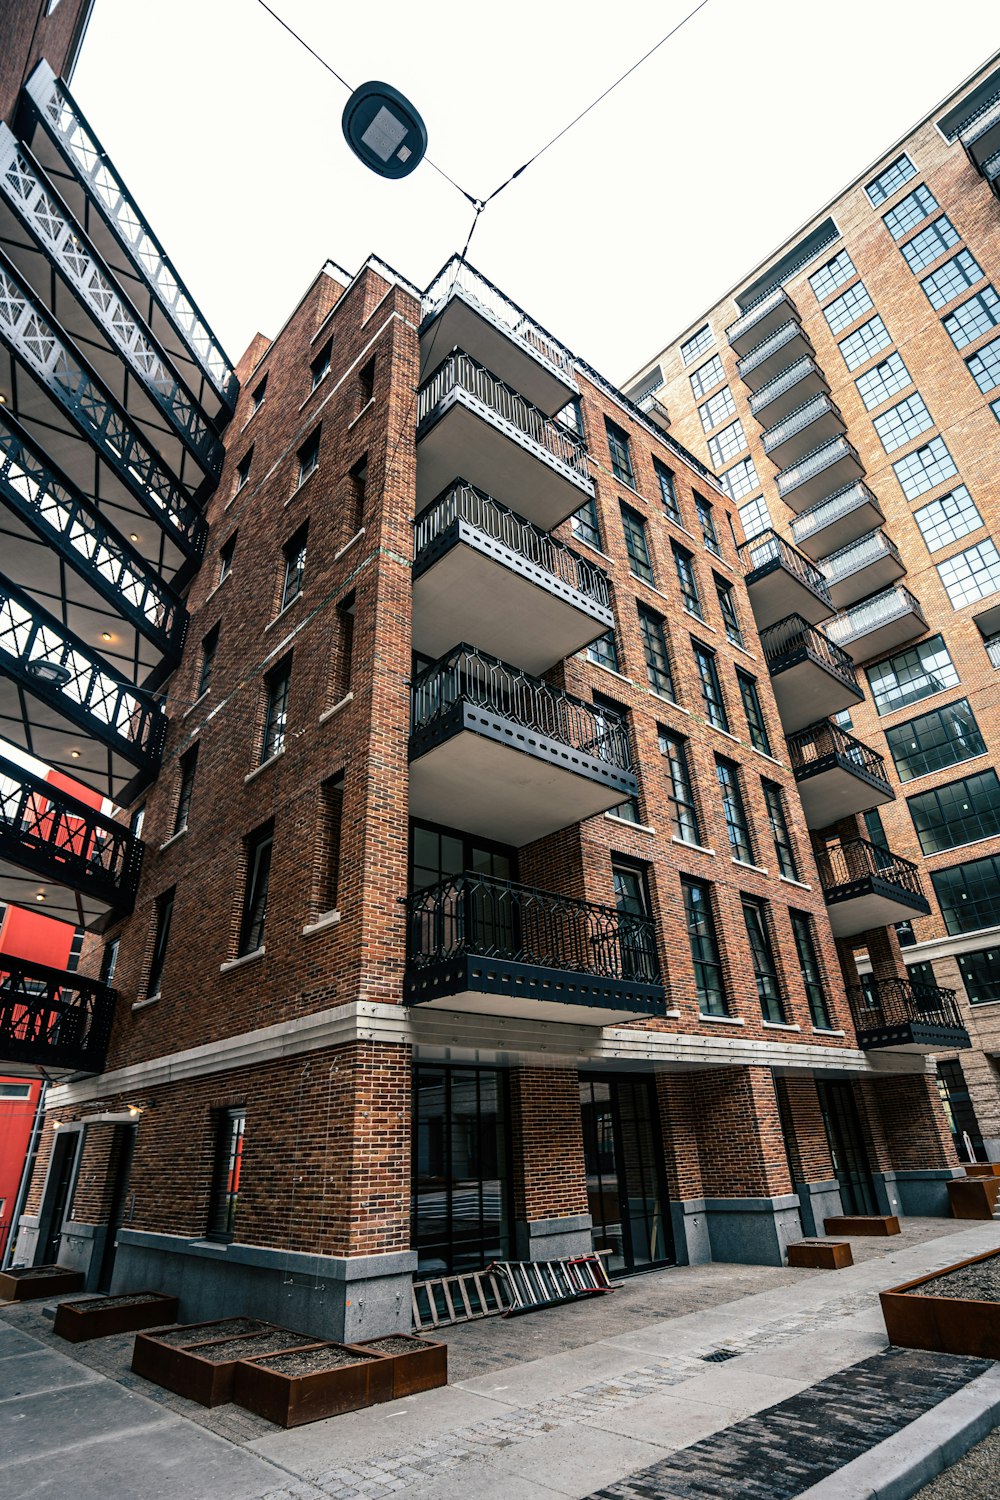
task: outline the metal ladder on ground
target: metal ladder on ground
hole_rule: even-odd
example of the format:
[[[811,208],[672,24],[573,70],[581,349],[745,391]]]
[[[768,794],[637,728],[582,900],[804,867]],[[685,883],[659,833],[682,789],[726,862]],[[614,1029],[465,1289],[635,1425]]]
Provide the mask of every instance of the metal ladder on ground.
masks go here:
[[[412,1289],[413,1327],[419,1332],[506,1313],[511,1301],[506,1288],[492,1265],[482,1271],[445,1276],[414,1283]]]
[[[600,1254],[593,1253],[561,1260],[528,1262],[493,1262],[482,1271],[432,1278],[412,1284],[413,1327],[420,1332],[498,1315],[511,1316],[613,1290]]]

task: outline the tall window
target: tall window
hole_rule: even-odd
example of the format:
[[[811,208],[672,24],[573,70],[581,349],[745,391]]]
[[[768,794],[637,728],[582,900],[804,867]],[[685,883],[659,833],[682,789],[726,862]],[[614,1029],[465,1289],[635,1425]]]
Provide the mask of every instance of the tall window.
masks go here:
[[[859,281],[824,308],[824,316],[831,330],[835,334],[840,332],[873,308],[874,304],[863,283]]]
[[[856,385],[866,409],[871,410],[881,404],[892,396],[912,383],[911,377],[900,355],[894,352],[857,378]]]
[[[970,1006],[1000,1002],[1000,950],[993,948],[963,954],[958,957],[959,968]]]
[[[1000,323],[1000,298],[992,285],[988,285],[954,310],[943,319],[943,326],[959,351]]]
[[[619,914],[619,937],[623,977],[640,982],[655,982],[659,971],[652,928],[647,921],[628,921],[629,918],[648,919],[650,912],[649,893],[645,868],[615,860],[612,865],[612,874],[616,908]]]
[[[629,560],[630,570],[634,576],[652,586],[654,582],[654,577],[649,554],[644,519],[629,506],[621,505],[621,512],[626,549]]]
[[[203,638],[201,650],[201,662],[196,696],[199,698],[207,692],[210,686],[219,642],[220,626],[218,622]]]
[[[712,911],[710,887],[704,882],[683,878],[681,882],[686,922],[694,970],[696,995],[701,1012],[708,1015],[727,1015],[728,1011],[721,959]]]
[[[736,675],[747,724],[751,745],[763,754],[771,755],[771,748],[758,691],[756,680],[748,674],[736,669]]]
[[[671,699],[675,698],[672,673],[667,647],[663,619],[654,612],[639,604],[637,608],[648,679],[651,687],[657,692]]]
[[[373,399],[374,391],[376,362],[374,357],[358,370],[357,381],[358,409],[360,413]]]
[[[924,854],[932,854],[978,840],[996,836],[1000,831],[1000,782],[995,771],[991,769],[909,798],[908,807]]]
[[[956,297],[982,279],[984,274],[971,252],[964,248],[920,283],[933,309],[939,310]]]
[[[308,522],[296,531],[283,548],[283,577],[280,604],[282,610],[288,607],[301,594],[306,561]]]
[[[759,480],[752,457],[747,457],[719,476],[720,484],[732,501],[737,502],[759,486]]]
[[[172,889],[162,894],[156,901],[153,950],[147,982],[147,996],[151,998],[160,994],[164,966],[169,940],[175,894]]]
[[[971,932],[1000,924],[1000,856],[989,856],[932,872],[931,879],[948,933],[952,935],[965,932]]]
[[[198,746],[196,745],[181,757],[179,766],[180,772],[178,799],[175,814],[173,833],[177,834],[187,828],[192,800],[198,752]]]
[[[245,839],[246,877],[238,947],[238,955],[243,956],[263,949],[273,840],[273,824],[269,823]]]
[[[589,660],[597,665],[616,672],[620,671],[615,634],[613,628],[588,644],[586,648],[586,654]]]
[[[219,550],[219,561],[218,582],[220,583],[231,573],[237,540],[237,533],[234,531]]]
[[[996,339],[983,346],[966,360],[967,367],[981,392],[986,393],[995,389],[1000,383],[1000,339]],[[997,415],[995,402],[993,406],[994,414]]]
[[[738,418],[709,439],[708,445],[711,463],[717,470],[748,447],[741,421]]]
[[[893,469],[905,496],[911,501],[957,473],[957,469],[943,439],[937,436],[893,464]]]
[[[787,821],[782,790],[778,784],[767,780],[762,780],[762,785],[779,873],[789,880],[798,880],[798,871],[793,847]]]
[[[703,430],[707,433],[727,419],[736,414],[736,406],[730,389],[727,385],[720,391],[713,395],[703,404],[698,408]]]
[[[251,445],[237,465],[235,476],[233,493],[237,494],[248,482],[252,468],[254,445]]]
[[[738,767],[730,761],[717,756],[716,761],[717,776],[722,795],[722,802],[728,837],[733,858],[747,864],[753,863],[753,851],[751,845],[747,817],[740,784]]]
[[[840,342],[838,346],[848,369],[852,370],[865,363],[881,350],[891,344],[892,340],[881,318],[876,315]]]
[[[710,360],[693,372],[690,378],[690,382],[694,396],[698,399],[711,390],[725,379],[724,369],[719,355],[714,355]]]
[[[946,215],[942,215],[932,223],[928,225],[904,245],[899,248],[911,271],[916,275],[934,261],[947,249],[958,242],[960,237]]]
[[[749,540],[771,527],[771,520],[766,503],[762,497],[757,497],[739,507],[739,516],[745,537]]]
[[[671,545],[683,604],[688,611],[700,619],[704,617],[691,553],[672,541]]]
[[[718,729],[729,732],[729,725],[717,669],[715,654],[695,640],[692,640],[695,661],[698,672],[707,721]]]
[[[792,910],[790,914],[797,956],[812,1023],[815,1028],[822,1030],[830,1029],[830,1010],[823,982],[823,977],[815,945],[810,916],[805,913]]]
[[[731,643],[742,648],[745,644],[736,607],[736,593],[732,584],[715,574],[716,592],[726,634]]]
[[[869,685],[879,714],[888,714],[959,683],[959,675],[952,662],[941,636],[936,635],[867,669]]]
[[[932,426],[934,422],[919,393],[916,391],[895,406],[873,419],[873,424],[886,453],[895,451]]]
[[[722,553],[714,518],[713,506],[703,497],[695,492],[694,496],[696,512],[700,523],[704,543],[707,549],[720,558]]]
[[[844,284],[857,273],[848,251],[842,250],[809,278],[810,285],[818,301],[822,302],[840,286]]]
[[[929,551],[933,553],[984,525],[978,509],[965,485],[958,485],[954,489],[913,512],[914,517]]]
[[[671,820],[672,836],[684,842],[696,845],[700,843],[700,833],[691,780],[687,741],[661,727],[658,731],[659,748],[667,761],[670,788]]]
[[[113,982],[117,966],[120,942],[120,937],[115,937],[108,942],[103,951],[100,972],[100,979],[106,985],[110,986]]]
[[[328,340],[310,364],[311,380],[311,392],[315,390],[329,372],[331,366],[332,340]]]
[[[714,338],[709,324],[705,324],[680,345],[681,358],[684,365],[689,364],[712,345]]]
[[[322,843],[320,851],[317,909],[321,914],[338,908],[340,885],[341,848],[343,807],[344,772],[339,772],[321,785],[321,814],[318,831]]]
[[[908,156],[904,152],[885,168],[866,186],[865,191],[873,207],[878,207],[892,196],[908,181],[916,174],[916,169]]]
[[[252,410],[251,415],[255,414],[261,407],[265,399],[268,381],[268,376],[266,373],[252,392]]]
[[[939,205],[926,185],[920,184],[888,213],[883,216],[883,221],[893,238],[898,241],[906,236],[909,231],[932,213],[937,212]]]
[[[742,900],[743,913],[750,950],[754,975],[763,1019],[769,1023],[783,1024],[785,1020],[780,984],[770,936],[767,906],[765,902],[743,895]]]
[[[991,537],[937,565],[937,569],[952,606],[955,610],[1000,590],[1000,555]]]
[[[272,672],[265,680],[265,703],[264,722],[259,763],[264,764],[284,749],[291,673],[291,659],[289,658]]]
[[[575,537],[598,550],[602,550],[602,546],[595,498],[590,497],[578,511],[571,518],[572,531]]]
[[[332,668],[331,683],[334,704],[341,702],[351,690],[356,597],[353,592],[338,604],[336,612],[337,628],[337,637],[331,663]]]
[[[354,536],[360,531],[363,524],[367,491],[368,469],[368,457],[366,453],[350,470],[348,476],[349,507],[347,511],[349,536]]]
[[[625,431],[606,417],[605,424],[612,470],[614,478],[634,489],[634,479],[629,447],[629,439]]]
[[[659,488],[661,500],[667,516],[677,524],[681,524],[681,516],[676,494],[675,480],[672,471],[654,457],[653,466]]]
[[[210,1187],[207,1238],[214,1241],[228,1242],[234,1239],[242,1162],[245,1121],[245,1111],[242,1107],[216,1111],[212,1177]]]
[[[297,486],[301,486],[318,466],[320,446],[321,430],[318,426],[300,447],[297,454],[298,463],[297,480]]]
[[[959,699],[943,708],[931,711],[907,722],[886,730],[886,740],[900,780],[904,782],[985,753],[986,747],[975,718],[967,699]]]

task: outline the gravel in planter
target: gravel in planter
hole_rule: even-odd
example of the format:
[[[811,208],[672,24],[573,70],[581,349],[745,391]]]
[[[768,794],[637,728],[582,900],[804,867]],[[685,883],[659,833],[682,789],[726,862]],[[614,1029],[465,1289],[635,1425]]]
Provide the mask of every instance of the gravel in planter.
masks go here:
[[[4,1273],[19,1280],[26,1280],[51,1277],[58,1274],[63,1275],[67,1274],[67,1268],[56,1265],[45,1265],[27,1268],[14,1268]]]
[[[366,1342],[364,1348],[374,1350],[389,1355],[411,1354],[427,1348],[428,1346],[408,1336],[396,1335],[377,1340]]]
[[[232,1339],[244,1334],[257,1334],[267,1329],[267,1325],[260,1320],[245,1318],[236,1318],[198,1327],[191,1325],[167,1328],[161,1331],[149,1331],[151,1336],[164,1343],[172,1345],[186,1345],[222,1338]]]
[[[124,1294],[115,1296],[86,1298],[72,1304],[86,1310],[97,1309],[106,1309],[162,1301],[161,1295],[154,1293]]]
[[[909,1289],[907,1295],[926,1295],[995,1302],[1000,1302],[1000,1254],[991,1259],[966,1266]]]
[[[338,1367],[367,1362],[364,1356],[334,1347],[324,1347],[285,1354],[277,1358],[258,1360],[259,1367],[292,1377],[317,1373]]]
[[[247,1359],[288,1349],[300,1343],[314,1341],[290,1332],[276,1331],[249,1337],[231,1339],[205,1347],[195,1347],[188,1351],[198,1358],[214,1363],[224,1363],[237,1359]]]

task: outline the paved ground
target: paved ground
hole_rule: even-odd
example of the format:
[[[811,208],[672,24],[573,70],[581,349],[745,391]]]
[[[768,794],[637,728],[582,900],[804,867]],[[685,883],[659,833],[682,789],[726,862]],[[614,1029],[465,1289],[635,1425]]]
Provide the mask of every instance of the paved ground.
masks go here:
[[[445,1389],[285,1433],[234,1406],[205,1410],[130,1374],[131,1335],[74,1347],[55,1339],[38,1305],[0,1307],[0,1500],[32,1500],[73,1491],[75,1500],[105,1500],[110,1493],[136,1500],[361,1500],[406,1492],[416,1500],[475,1495],[477,1500],[588,1496],[639,1475],[646,1488],[610,1490],[658,1497],[691,1494],[677,1465],[732,1475],[754,1452],[804,1431],[828,1436],[826,1473],[845,1459],[838,1443],[881,1432],[881,1422],[915,1414],[926,1399],[941,1400],[973,1374],[973,1365],[956,1359],[933,1365],[889,1359],[876,1291],[1000,1244],[1000,1224],[909,1219],[903,1235],[890,1241],[853,1240],[856,1266],[840,1273],[720,1265],[681,1268],[633,1279],[610,1297],[505,1322],[496,1319],[449,1330],[451,1384]],[[839,1434],[816,1417],[830,1390],[849,1419]],[[967,1487],[932,1500],[978,1500],[977,1490]],[[864,1399],[879,1418],[860,1422],[850,1415]],[[982,1500],[996,1500],[998,1488],[992,1481]]]

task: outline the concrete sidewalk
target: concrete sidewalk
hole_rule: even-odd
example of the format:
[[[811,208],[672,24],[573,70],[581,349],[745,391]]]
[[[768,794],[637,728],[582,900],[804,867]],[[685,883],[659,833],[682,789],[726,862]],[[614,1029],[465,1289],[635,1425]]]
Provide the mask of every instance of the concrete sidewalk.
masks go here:
[[[858,1366],[858,1389],[889,1362],[871,1360],[887,1347],[876,1291],[1000,1244],[1000,1224],[907,1219],[902,1237],[887,1241],[853,1241],[857,1265],[839,1273],[721,1265],[674,1269],[631,1280],[613,1296],[505,1322],[497,1319],[448,1330],[452,1384],[441,1390],[285,1433],[234,1406],[207,1411],[130,1374],[131,1335],[73,1348],[56,1339],[38,1305],[0,1308],[0,1500],[73,1493],[78,1500],[185,1496],[197,1500],[345,1500],[409,1493],[419,1500],[476,1493],[477,1499],[585,1495],[635,1476],[649,1494],[685,1493],[651,1483],[659,1464],[687,1449],[752,1417],[807,1393],[822,1399],[822,1383],[847,1370],[837,1389],[851,1391],[849,1367]],[[940,1383],[966,1399],[975,1371],[943,1361]],[[935,1384],[934,1366],[922,1366],[915,1376],[928,1390]]]

